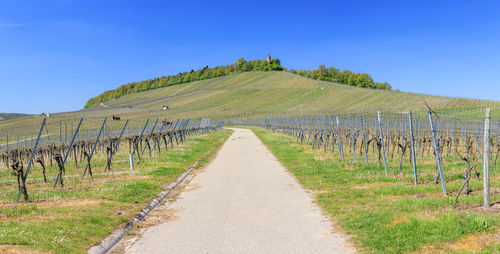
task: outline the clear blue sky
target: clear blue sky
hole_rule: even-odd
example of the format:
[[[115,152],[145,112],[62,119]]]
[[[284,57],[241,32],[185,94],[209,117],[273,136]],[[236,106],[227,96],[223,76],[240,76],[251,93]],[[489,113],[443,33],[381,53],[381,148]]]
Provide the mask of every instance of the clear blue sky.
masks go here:
[[[25,0],[1,0],[0,5],[0,112],[17,112],[32,113],[70,111],[82,108],[87,99],[125,83],[199,68],[205,66],[225,65],[234,62],[239,57],[264,59],[268,52],[279,58],[286,68],[311,69],[321,64],[371,74],[376,81],[386,81],[399,90],[432,94],[500,100],[500,5],[498,1],[284,1],[155,1]]]

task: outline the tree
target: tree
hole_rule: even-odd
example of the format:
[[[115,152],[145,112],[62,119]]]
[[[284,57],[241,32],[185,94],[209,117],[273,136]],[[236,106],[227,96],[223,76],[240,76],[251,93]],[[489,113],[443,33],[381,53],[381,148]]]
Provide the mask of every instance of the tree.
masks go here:
[[[387,82],[384,82],[385,88],[387,90],[392,90],[392,86]]]
[[[269,65],[268,66],[268,70],[277,71],[282,71],[283,69],[284,68],[279,65],[274,63],[273,63]]]
[[[344,80],[340,81],[345,84],[352,85],[353,85],[355,81],[354,74],[354,73],[348,70],[343,70],[342,73],[342,79]]]
[[[275,64],[276,65],[281,66],[280,60],[277,58],[273,58],[275,59],[271,59],[271,64]]]
[[[328,70],[328,74],[330,78],[331,76],[331,81],[333,81],[338,82],[340,79],[340,70],[334,67],[330,67]]]
[[[326,69],[325,65],[321,64],[318,67],[318,77],[316,78],[321,79],[325,77],[326,77]]]
[[[375,88],[378,89],[390,90],[392,89],[391,85],[387,82],[383,82],[385,83],[377,83],[375,84]]]
[[[242,70],[243,65],[247,62],[246,61],[243,57],[241,57],[237,60],[236,64],[237,70]]]
[[[356,78],[356,86],[359,87],[370,88],[374,88],[374,84],[373,80],[370,75],[365,73],[360,73],[362,74],[358,74]]]
[[[252,71],[254,67],[253,63],[249,62],[247,62],[243,64],[241,68],[242,71]]]

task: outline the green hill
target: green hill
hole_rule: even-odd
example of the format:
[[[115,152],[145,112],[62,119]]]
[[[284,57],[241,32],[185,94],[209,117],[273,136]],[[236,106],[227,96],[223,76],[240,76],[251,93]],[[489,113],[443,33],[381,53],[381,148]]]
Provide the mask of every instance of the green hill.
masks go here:
[[[470,114],[486,106],[495,108],[496,102],[482,100],[418,94],[393,91],[361,88],[329,82],[315,80],[306,78],[286,72],[243,72],[206,80],[177,85],[123,96],[117,99],[105,102],[103,106],[95,106],[88,111],[106,112],[115,109],[117,113],[134,115],[140,112],[157,113],[175,115],[212,116],[232,116],[255,112],[302,112],[306,113],[317,112],[355,112],[381,110],[386,111],[404,111],[411,110],[418,111],[426,109],[425,102],[434,109],[443,112],[458,112]],[[162,111],[162,107],[168,105],[170,109],[166,111]],[[128,105],[132,108],[124,108],[123,105]]]
[[[109,100],[116,99],[127,95],[145,91],[188,83],[195,81],[205,80],[232,74],[244,72],[286,71],[286,68],[282,67],[279,59],[275,58],[272,60],[269,54],[266,60],[253,60],[247,61],[243,58],[239,58],[235,63],[224,66],[219,66],[211,68],[207,66],[198,70],[192,70],[188,72],[179,73],[176,75],[163,76],[138,82],[134,82],[122,85],[118,88],[106,91],[99,95],[88,100],[84,107],[87,108],[98,105]],[[391,90],[390,84],[386,82],[382,83],[374,81],[368,73],[356,73],[349,70],[343,70],[333,67],[328,68],[324,65],[319,65],[318,69],[314,70],[295,70],[291,69],[290,73],[313,79],[335,82],[352,86],[366,88]]]

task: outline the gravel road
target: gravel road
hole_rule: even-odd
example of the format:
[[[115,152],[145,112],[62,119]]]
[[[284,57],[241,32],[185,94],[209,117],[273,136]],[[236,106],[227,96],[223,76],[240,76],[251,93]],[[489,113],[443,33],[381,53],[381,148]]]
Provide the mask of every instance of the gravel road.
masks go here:
[[[319,208],[305,191],[252,132],[246,129],[236,129],[212,162],[207,165],[206,170],[195,176],[186,189],[174,202],[168,205],[169,210],[174,212],[175,218],[147,229],[142,236],[127,249],[127,253],[268,253],[356,253],[342,234],[335,232],[329,220],[324,216]]]

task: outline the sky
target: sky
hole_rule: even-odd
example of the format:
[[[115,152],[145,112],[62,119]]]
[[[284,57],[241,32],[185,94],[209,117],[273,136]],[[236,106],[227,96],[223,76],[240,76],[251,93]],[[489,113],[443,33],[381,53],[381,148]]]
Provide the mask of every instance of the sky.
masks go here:
[[[0,0],[0,112],[38,113],[45,112],[63,112],[81,109],[88,99],[123,84],[210,66],[225,65],[235,62],[240,56],[246,59],[265,59],[268,53],[281,60],[282,65],[289,69],[316,69],[320,64],[370,74],[375,81],[389,82],[395,90],[447,96],[500,100],[500,1],[386,1],[382,0],[364,1],[144,1],[70,0]]]

